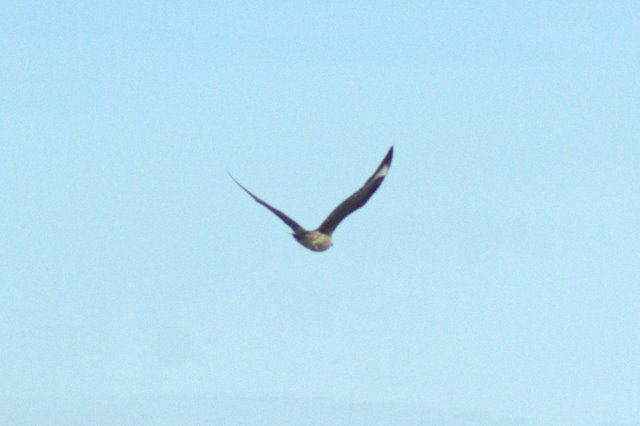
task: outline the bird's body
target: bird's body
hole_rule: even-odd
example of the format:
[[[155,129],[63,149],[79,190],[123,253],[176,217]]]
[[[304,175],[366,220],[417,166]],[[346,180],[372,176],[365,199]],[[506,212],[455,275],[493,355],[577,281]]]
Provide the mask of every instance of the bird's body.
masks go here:
[[[230,175],[234,182],[252,197],[257,202],[267,208],[289,226],[293,231],[294,238],[303,246],[313,251],[324,251],[328,249],[333,245],[332,240],[332,234],[341,221],[347,216],[364,205],[379,187],[389,170],[393,154],[393,147],[391,147],[383,160],[371,177],[366,181],[362,188],[361,188],[335,208],[316,230],[309,231],[304,229],[295,221],[279,210],[273,207],[252,193]]]
[[[313,251],[323,251],[329,249],[333,245],[331,235],[328,235],[317,230],[309,232],[309,230],[299,234],[293,234],[295,239],[302,245],[307,248]]]

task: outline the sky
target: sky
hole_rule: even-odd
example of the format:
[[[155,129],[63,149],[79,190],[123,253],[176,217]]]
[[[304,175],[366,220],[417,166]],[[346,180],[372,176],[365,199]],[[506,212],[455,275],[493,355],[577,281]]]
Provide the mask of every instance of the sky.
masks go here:
[[[0,423],[4,425],[45,424],[269,424],[640,425],[640,5],[636,2],[459,2],[324,1],[206,2],[4,2],[0,7],[0,304]],[[311,230],[371,175],[391,145],[395,152],[389,175],[367,205],[344,220],[333,236],[334,247],[320,254],[297,245],[286,225],[240,190],[227,175],[227,170],[252,191]]]

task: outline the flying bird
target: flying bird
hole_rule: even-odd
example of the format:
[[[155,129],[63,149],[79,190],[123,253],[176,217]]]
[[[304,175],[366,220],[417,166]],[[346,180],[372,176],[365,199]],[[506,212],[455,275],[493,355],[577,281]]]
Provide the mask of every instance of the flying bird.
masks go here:
[[[313,251],[324,251],[328,249],[333,245],[332,240],[332,235],[338,225],[351,213],[365,205],[365,204],[380,186],[389,170],[393,154],[393,146],[392,146],[376,170],[360,189],[345,200],[333,210],[317,229],[310,231],[304,229],[295,221],[281,211],[270,205],[252,193],[235,179],[228,171],[229,175],[237,185],[250,195],[254,200],[268,209],[277,216],[294,231],[292,235],[303,246]]]

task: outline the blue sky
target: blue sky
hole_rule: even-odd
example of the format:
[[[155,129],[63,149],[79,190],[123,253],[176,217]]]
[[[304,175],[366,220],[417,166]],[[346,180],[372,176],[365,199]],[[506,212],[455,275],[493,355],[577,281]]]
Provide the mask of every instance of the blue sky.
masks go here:
[[[337,424],[638,424],[640,417],[640,169],[640,6],[633,2],[162,2],[16,2],[0,5],[0,96],[0,424],[210,424],[214,423]],[[344,221],[334,235],[334,248],[322,253],[309,252],[292,240],[287,227],[233,184],[224,170],[229,169],[245,186],[311,229],[369,176],[392,144],[396,150],[390,174],[368,205]]]

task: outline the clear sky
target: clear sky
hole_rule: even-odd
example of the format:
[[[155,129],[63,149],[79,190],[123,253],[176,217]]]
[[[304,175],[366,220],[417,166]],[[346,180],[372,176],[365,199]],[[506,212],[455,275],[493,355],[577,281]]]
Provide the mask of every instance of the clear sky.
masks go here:
[[[128,2],[2,2],[0,14],[0,424],[300,424],[640,424],[640,7],[638,2],[396,2],[316,2]],[[334,247],[323,253],[310,252],[293,241],[285,224],[242,192],[226,175],[227,168],[250,189],[310,229],[316,227],[333,208],[367,179],[392,144],[396,154],[388,177],[369,203],[344,221],[334,235]]]

